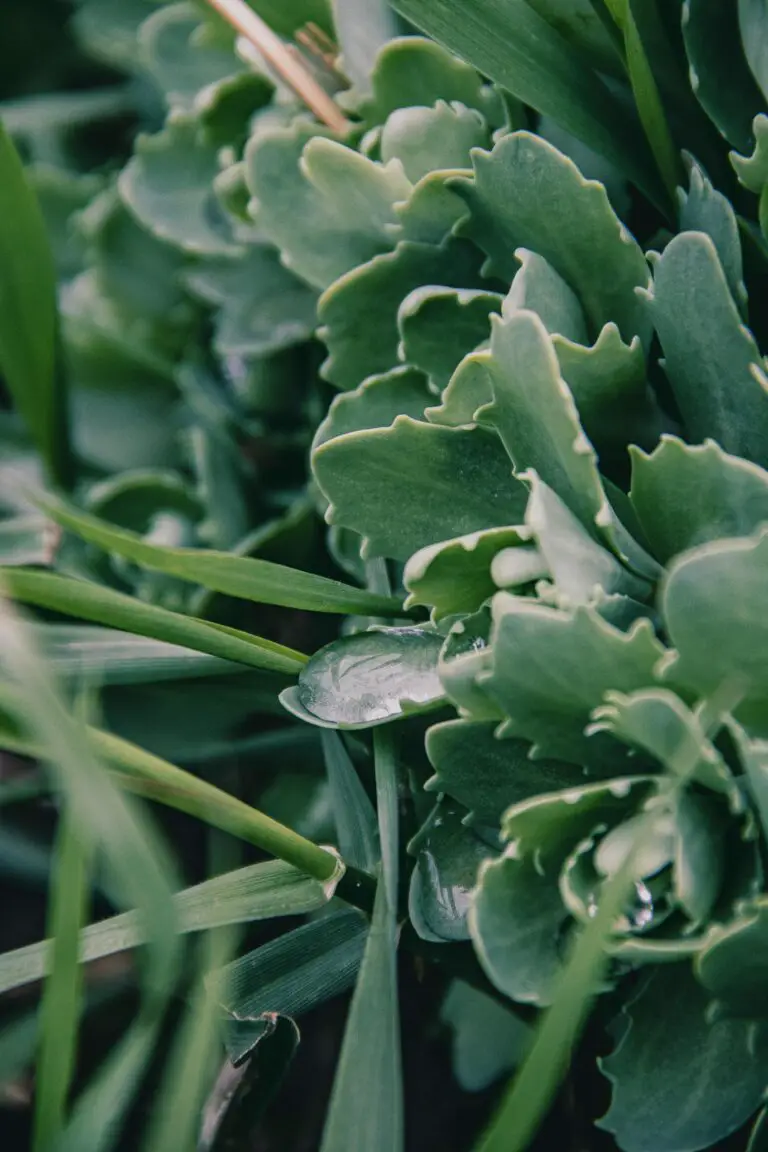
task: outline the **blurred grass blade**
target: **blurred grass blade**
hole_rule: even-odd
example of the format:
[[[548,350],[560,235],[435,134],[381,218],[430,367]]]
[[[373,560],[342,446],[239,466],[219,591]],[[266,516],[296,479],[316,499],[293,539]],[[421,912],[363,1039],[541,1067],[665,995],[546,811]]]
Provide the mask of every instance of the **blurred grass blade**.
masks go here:
[[[296,1018],[344,991],[353,983],[361,962],[368,928],[366,917],[354,909],[343,909],[295,929],[241,957],[210,977],[209,987],[230,1016],[225,1034],[225,1040],[230,1059],[238,1065],[252,1052],[255,1043],[263,1034],[259,1027],[265,1019],[274,1014]]]
[[[52,483],[67,487],[71,479],[71,458],[68,437],[68,422],[62,375],[57,369],[57,318],[55,270],[41,210],[23,169],[20,158],[6,129],[0,120],[0,367],[16,406],[38,448]]]
[[[40,1012],[40,1047],[37,1060],[35,1101],[34,1152],[46,1152],[63,1128],[67,1097],[74,1068],[82,1000],[82,970],[79,964],[79,935],[86,918],[88,890],[88,851],[66,806],[60,818],[50,895],[49,933],[52,939],[51,971],[45,983]]]
[[[322,1143],[322,1152],[400,1152],[404,1146],[401,1060],[396,961],[397,935],[396,917],[398,845],[396,763],[392,731],[377,729],[374,734],[378,817],[382,850],[382,871],[377,889],[372,922],[348,1016]]]
[[[253,667],[295,675],[307,661],[303,655],[258,637],[232,629],[222,629],[206,622],[146,603],[101,585],[50,573],[14,568],[0,572],[0,588],[18,602],[175,644]]]
[[[188,933],[280,916],[301,915],[320,908],[332,898],[338,878],[322,884],[281,861],[269,861],[246,867],[180,891],[172,899],[171,914],[179,932]],[[147,941],[147,923],[137,911],[130,911],[90,925],[81,933],[80,960],[85,962],[137,947]],[[42,978],[48,970],[51,954],[51,941],[47,940],[0,955],[0,993],[19,987]]]
[[[331,730],[321,730],[321,738],[325,760],[340,853],[345,862],[368,872],[373,872],[379,859],[378,830],[375,811],[339,734]]]
[[[382,596],[323,577],[267,561],[208,550],[168,547],[149,543],[134,533],[117,527],[48,496],[38,498],[39,506],[58,524],[90,543],[142,566],[201,585],[205,588],[241,599],[316,612],[385,615],[402,612],[401,602],[391,597]]]
[[[32,565],[46,565],[49,555],[49,529],[44,518],[39,514],[23,514],[0,521],[0,565],[5,566]]]

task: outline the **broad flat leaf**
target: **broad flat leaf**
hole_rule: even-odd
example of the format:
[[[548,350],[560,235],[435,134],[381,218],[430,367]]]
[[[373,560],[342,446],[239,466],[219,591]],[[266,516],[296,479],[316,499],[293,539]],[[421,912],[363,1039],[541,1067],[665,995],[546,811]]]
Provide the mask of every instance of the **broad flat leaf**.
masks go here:
[[[577,295],[595,337],[609,320],[615,322],[626,341],[639,334],[644,344],[650,339],[649,325],[634,289],[649,285],[648,269],[641,249],[614,213],[603,186],[585,180],[572,161],[547,142],[527,132],[517,132],[501,139],[490,153],[474,153],[475,181],[459,178],[453,185],[470,208],[470,218],[460,229],[488,254],[490,270],[511,282],[518,268],[514,250],[522,247],[543,256]]]
[[[564,3],[559,0],[529,0],[530,5],[567,41],[571,42],[579,51],[589,55],[596,70],[610,74],[616,72],[618,60],[616,50],[606,29],[590,0],[568,0]]]
[[[45,463],[50,478],[54,483],[68,484],[71,467],[66,402],[63,377],[56,367],[56,276],[42,213],[10,136],[0,121],[0,257],[0,369],[16,406]]]
[[[149,543],[130,532],[120,529],[60,501],[40,498],[42,507],[57,523],[97,546],[148,568],[200,584],[209,589],[241,598],[313,611],[386,613],[398,610],[398,602],[325,578],[261,560],[206,550],[166,547]]]
[[[741,246],[736,215],[728,199],[716,190],[704,172],[695,161],[689,159],[689,188],[687,192],[682,189],[678,189],[679,211],[679,230],[683,232],[693,231],[706,233],[713,242],[734,299],[743,313],[746,306],[746,290],[743,280],[743,267]]]
[[[119,178],[119,191],[125,205],[149,232],[189,254],[213,256],[236,255],[240,250],[229,232],[227,223],[213,196],[212,185],[218,171],[217,148],[203,141],[196,122],[176,117],[159,133],[152,136],[140,135],[136,141],[134,154]]]
[[[332,505],[326,517],[330,523],[353,529],[366,537],[365,551],[367,556],[388,556],[404,560],[424,546],[488,528],[520,523],[524,512],[526,489],[512,476],[511,463],[498,438],[480,429],[454,429],[418,422],[406,416],[399,416],[390,428],[351,433],[323,445],[313,455],[312,466],[317,481]]]
[[[321,720],[344,726],[378,722],[398,718],[410,710],[432,706],[442,698],[443,694],[437,670],[437,662],[442,643],[441,635],[419,627],[378,629],[341,638],[326,646],[313,656],[302,670],[298,685],[298,698],[303,707]]]
[[[523,311],[504,319],[492,318],[491,356],[488,366],[492,381],[494,401],[478,413],[480,420],[496,429],[513,461],[518,475],[531,468],[557,494],[590,532],[594,532],[597,519],[605,520],[606,501],[598,472],[594,450],[582,431],[571,393],[561,376],[551,340],[542,322],[534,313]]]
[[[747,156],[740,155],[736,152],[731,152],[729,157],[740,183],[751,191],[759,195],[768,180],[768,117],[763,112],[754,117],[752,128],[755,140],[754,149],[751,155]]]
[[[654,667],[664,652],[647,620],[639,620],[626,634],[610,626],[593,609],[583,608],[564,613],[500,591],[494,601],[493,671],[481,676],[482,687],[502,706],[507,716],[504,732],[534,742],[533,756],[557,757],[574,763],[589,762],[602,753],[598,743],[583,734],[592,710],[600,704],[607,690],[631,691],[654,684]]]
[[[405,361],[421,369],[428,375],[433,388],[442,391],[447,385],[459,362],[488,338],[490,333],[490,314],[501,309],[501,298],[498,294],[476,289],[454,289],[426,286],[414,290],[403,300],[398,313],[398,325],[401,341],[401,355]]]
[[[492,563],[500,551],[520,544],[523,538],[519,529],[514,527],[501,527],[481,531],[429,546],[412,555],[405,566],[403,581],[409,593],[404,607],[409,608],[420,604],[430,607],[435,621],[452,614],[476,612],[496,590],[492,570]]]
[[[319,136],[316,126],[299,121],[293,127],[254,135],[245,152],[247,185],[255,201],[253,206],[257,223],[281,250],[281,259],[290,270],[316,288],[325,289],[346,272],[393,246],[387,230],[398,222],[393,205],[409,196],[411,185],[398,161],[380,165],[341,143]]]
[[[662,587],[661,602],[671,644],[678,650],[669,654],[664,666],[663,678],[707,696],[725,684],[743,693],[743,702],[736,710],[737,717],[761,715],[768,686],[768,650],[762,640],[764,629],[768,628],[768,607],[766,603],[765,565],[768,558],[768,534],[747,539],[715,541],[683,554],[671,567]]]
[[[399,33],[398,21],[386,0],[366,0],[363,8],[357,0],[332,0],[333,21],[337,40],[341,50],[338,66],[352,83],[356,95],[366,94],[370,88],[370,76],[380,49]]]
[[[491,132],[481,114],[456,102],[449,104],[442,100],[431,107],[414,106],[397,109],[390,114],[381,130],[380,145],[381,159],[385,163],[393,159],[399,159],[407,177],[414,184],[430,173],[439,170],[469,168],[471,150],[476,147],[488,147],[491,142]]]
[[[492,854],[487,844],[462,824],[462,809],[440,800],[426,823],[409,845],[409,852],[416,857],[416,864],[412,873],[409,894],[409,917],[419,937],[431,942],[449,942],[469,939],[467,916],[479,866]]]
[[[584,58],[525,0],[473,0],[469,5],[460,0],[398,0],[394,7],[419,27],[458,54],[519,99],[552,118],[594,150],[614,161],[653,198],[659,198],[660,189],[645,142],[639,129],[612,98],[603,82],[585,64]]]
[[[227,1046],[230,1058],[236,1066],[248,1055],[246,1023],[254,1024],[275,1013],[295,1018],[344,991],[354,982],[362,957],[367,929],[365,918],[356,909],[345,909],[322,917],[283,935],[227,965],[209,977],[209,988],[232,1018],[227,1027]]]
[[[499,990],[517,1002],[543,1006],[550,1003],[561,964],[561,938],[568,915],[559,892],[556,875],[544,876],[530,859],[517,859],[513,848],[508,848],[499,860],[487,863],[482,867],[469,914],[469,927],[477,956],[487,976]]]
[[[768,519],[768,473],[748,461],[724,452],[715,441],[708,440],[701,446],[686,445],[677,438],[665,435],[652,454],[647,455],[635,448],[630,448],[632,459],[632,484],[630,496],[646,537],[656,557],[663,563],[690,549],[722,538],[748,536]]]
[[[173,897],[178,930],[185,933],[287,915],[300,915],[321,908],[333,895],[339,875],[324,884],[309,877],[281,861],[268,861],[225,874],[179,892]],[[132,911],[90,925],[81,935],[80,960],[84,962],[136,947],[147,940],[147,929],[140,915]],[[38,980],[46,973],[51,951],[50,940],[5,953],[0,958],[0,991],[6,991]]]
[[[426,751],[435,774],[425,786],[428,791],[444,793],[468,808],[473,822],[493,827],[499,823],[503,812],[512,805],[533,796],[566,788],[579,781],[579,770],[571,764],[550,760],[530,760],[530,745],[518,739],[498,739],[495,735],[497,723],[451,720],[431,726],[427,732]]]
[[[391,39],[379,52],[370,79],[372,94],[359,111],[369,126],[383,124],[395,110],[418,106],[431,108],[439,101],[456,102],[484,113],[489,102],[479,75],[475,69],[430,40],[415,36]]]
[[[304,658],[290,650],[244,632],[230,631],[209,623],[148,604],[108,588],[86,581],[22,569],[4,569],[0,578],[0,587],[16,601],[178,645],[254,667],[294,674],[303,666]]]
[[[489,996],[461,981],[453,981],[441,1008],[440,1018],[452,1031],[452,1062],[454,1077],[465,1092],[478,1092],[487,1088],[518,1063],[530,1037],[529,1027],[517,1016]]]
[[[623,1012],[624,1032],[614,1052],[599,1063],[613,1085],[611,1108],[598,1124],[614,1134],[624,1152],[691,1152],[715,1146],[744,1122],[759,1105],[763,1095],[768,1057],[764,1034],[758,1033],[753,1039],[749,1022],[724,1020],[711,1024],[707,1018],[708,996],[685,964],[661,965]]]
[[[691,439],[699,442],[711,435],[725,451],[761,464],[768,463],[768,385],[758,371],[763,362],[751,332],[743,325],[712,240],[702,233],[683,233],[673,238],[655,265],[653,287],[648,297],[651,314],[664,351],[665,369]]]
[[[282,266],[275,251],[265,246],[251,245],[243,257],[234,259],[212,259],[200,263],[185,274],[184,281],[192,293],[218,309],[215,321],[214,346],[221,356],[260,356],[269,355],[310,338],[315,328],[315,294]]]
[[[51,547],[50,528],[43,517],[33,514],[0,519],[0,566],[37,565],[46,566],[50,558]]]
[[[536,312],[550,333],[557,333],[573,343],[586,345],[588,341],[587,324],[582,306],[577,296],[563,278],[541,254],[521,247],[513,253],[519,264],[508,293],[503,302],[502,315],[504,319],[521,310]]]
[[[212,43],[204,38],[206,27],[201,21],[201,13],[191,3],[173,3],[149,14],[139,30],[138,42],[144,65],[155,83],[164,94],[171,110],[192,113],[195,109],[195,99],[202,88],[216,84],[244,68],[230,46],[219,43]]]
[[[742,151],[747,151],[752,144],[751,126],[753,117],[764,108],[765,100],[748,66],[740,34],[737,4],[712,6],[705,0],[686,0],[682,28],[690,68],[691,86],[703,108],[729,143]]]
[[[423,373],[408,366],[400,366],[387,373],[370,377],[352,391],[340,394],[334,398],[323,421],[319,426],[313,442],[313,451],[323,444],[343,434],[375,428],[388,428],[399,415],[407,415],[416,420],[423,420],[425,406],[430,402],[431,396]]]
[[[321,738],[340,854],[345,863],[368,872],[373,872],[380,857],[378,838],[378,829],[375,812],[342,739],[336,732],[322,731]]]
[[[353,389],[368,376],[388,371],[398,363],[399,335],[396,321],[401,303],[410,292],[426,284],[465,287],[481,286],[479,254],[472,244],[450,237],[439,246],[403,240],[391,251],[353,269],[336,281],[321,297],[318,307],[319,334],[328,347],[329,356],[322,368],[323,376],[339,388]],[[363,324],[368,332],[365,342],[358,339]],[[368,323],[371,315],[376,315],[375,325]]]

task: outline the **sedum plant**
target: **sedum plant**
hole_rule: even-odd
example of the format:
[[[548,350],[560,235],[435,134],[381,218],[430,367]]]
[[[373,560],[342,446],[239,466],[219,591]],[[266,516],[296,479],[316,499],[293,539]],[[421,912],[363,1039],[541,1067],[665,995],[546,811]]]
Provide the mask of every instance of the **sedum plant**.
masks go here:
[[[295,1017],[355,985],[322,1141],[323,1152],[404,1148],[396,951],[419,958],[448,989],[441,1011],[454,1036],[454,1069],[461,1084],[479,1089],[520,1063],[517,1079],[477,1149],[528,1149],[571,1059],[604,1083],[606,1108],[582,1107],[624,1152],[686,1152],[717,1147],[732,1133],[754,1152],[764,1145],[767,772],[767,674],[761,642],[768,608],[768,385],[762,305],[766,271],[767,14],[759,3],[504,0],[412,0],[355,6],[299,5],[342,49],[308,74],[336,97],[314,120],[276,71],[203,6],[163,5],[139,26],[128,3],[113,6],[143,49],[141,84],[165,95],[168,117],[79,215],[80,243],[59,289],[63,358],[73,395],[73,440],[63,437],[53,365],[27,361],[32,345],[6,326],[0,348],[6,382],[60,492],[35,499],[39,552],[5,555],[4,588],[17,602],[121,631],[88,633],[98,674],[117,687],[103,725],[72,730],[115,780],[244,837],[279,859],[166,897],[181,932],[293,912],[309,919],[246,955],[212,955],[189,1028],[222,1012],[229,1062],[263,1076],[264,1052],[282,1069],[296,1046]],[[306,739],[323,752],[333,825],[294,831],[158,756],[188,761],[179,713],[154,745],[121,689],[168,678],[184,701],[183,675],[215,696],[209,710],[230,745],[238,721],[283,707],[285,748]],[[161,474],[82,440],[104,389],[113,421],[118,358],[138,355],[142,372],[164,357],[174,413],[153,421],[162,463],[181,412],[189,455]],[[6,747],[57,756],[45,719],[29,700],[38,664],[5,659]],[[242,601],[346,617],[340,628],[310,632],[311,656],[287,647],[271,613],[244,616]],[[144,938],[131,911],[86,931],[88,957],[107,954]],[[69,625],[41,623],[37,641],[70,682],[84,672]],[[0,986],[16,987],[45,971],[43,949],[0,957]],[[78,770],[52,776],[74,814]],[[286,39],[297,26],[267,3],[256,6]],[[41,534],[52,521],[65,533],[52,559]],[[141,374],[130,376],[130,417],[142,402]],[[256,446],[273,457],[249,473]],[[320,514],[328,524],[325,554],[316,533]],[[147,449],[122,435],[116,452]]]

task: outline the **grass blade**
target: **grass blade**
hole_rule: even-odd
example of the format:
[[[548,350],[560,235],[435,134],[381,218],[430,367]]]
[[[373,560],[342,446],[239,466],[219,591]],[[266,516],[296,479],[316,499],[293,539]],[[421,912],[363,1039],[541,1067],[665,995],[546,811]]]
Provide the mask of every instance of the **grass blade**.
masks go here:
[[[36,1074],[34,1152],[45,1152],[63,1129],[67,1096],[74,1067],[78,1029],[82,1000],[82,971],[78,962],[79,936],[86,914],[88,887],[87,869],[88,851],[66,807],[60,819],[55,866],[52,872],[50,934],[53,940],[50,977],[46,980],[40,1012],[41,1032]]]
[[[57,370],[57,318],[55,269],[42,214],[36,197],[26,178],[19,156],[4,125],[0,121],[0,369],[6,380],[15,404],[38,448],[52,483],[66,487],[71,479],[72,465],[63,377]]]
[[[38,502],[43,511],[62,527],[104,550],[121,556],[141,566],[186,580],[216,592],[251,601],[310,611],[329,613],[381,615],[402,614],[402,603],[394,597],[382,596],[323,577],[267,561],[208,550],[167,547],[149,543],[134,533],[117,527],[51,497],[41,497]]]
[[[22,603],[174,644],[257,668],[295,675],[306,662],[306,656],[264,639],[232,629],[223,629],[203,621],[143,602],[104,586],[55,574],[19,569],[2,569],[0,586],[10,598]]]
[[[341,738],[337,732],[323,729],[321,736],[340,852],[345,862],[368,872],[373,872],[379,859],[378,836],[376,814]]]

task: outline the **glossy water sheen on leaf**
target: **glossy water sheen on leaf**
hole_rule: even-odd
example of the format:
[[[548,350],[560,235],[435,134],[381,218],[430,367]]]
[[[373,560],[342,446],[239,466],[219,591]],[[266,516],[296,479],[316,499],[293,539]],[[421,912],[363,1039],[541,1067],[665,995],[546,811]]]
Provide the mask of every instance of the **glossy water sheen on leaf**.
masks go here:
[[[694,1152],[714,1146],[742,1124],[758,1106],[762,1097],[768,1063],[768,1046],[762,1033],[753,1038],[748,1022],[723,1020],[713,1024],[707,1022],[708,998],[686,964],[660,966],[633,1001],[624,1010],[624,1032],[613,1054],[600,1062],[603,1070],[613,1083],[612,1105],[599,1125],[614,1133],[623,1152]]]
[[[443,694],[436,668],[442,641],[439,635],[415,627],[376,630],[343,638],[331,643],[314,655],[302,670],[298,687],[299,700],[306,709],[322,720],[343,724],[357,724],[397,718],[410,707],[433,705]]]
[[[586,181],[572,161],[547,142],[527,132],[516,132],[499,141],[491,153],[474,152],[475,182],[459,179],[453,184],[470,208],[470,218],[461,228],[488,254],[490,267],[496,273],[511,281],[517,270],[515,250],[522,247],[544,257],[578,297],[594,336],[612,319],[626,341],[639,334],[645,344],[650,336],[649,325],[634,289],[649,285],[648,269],[640,247],[615,215],[602,184]]]
[[[414,290],[403,300],[398,313],[398,324],[401,340],[401,355],[406,362],[416,365],[428,374],[433,388],[443,391],[460,361],[490,336],[490,314],[500,310],[501,298],[498,294],[477,290],[437,288],[426,286]]]
[[[421,938],[435,942],[448,942],[468,939],[467,915],[480,864],[492,854],[487,844],[462,824],[462,810],[440,801],[436,808],[409,847],[410,852],[416,855],[416,865],[412,873],[409,898],[409,914],[415,930]]]
[[[748,536],[768,520],[768,472],[744,459],[723,452],[716,442],[708,439],[704,445],[686,445],[677,438],[665,436],[652,454],[647,455],[632,447],[632,484],[630,496],[646,537],[656,557],[664,564],[678,554],[706,543],[728,537]]]
[[[502,549],[512,549],[521,543],[521,531],[516,527],[490,529],[436,544],[423,549],[411,556],[405,567],[403,581],[410,594],[406,602],[406,607],[422,604],[431,607],[435,620],[452,614],[476,612],[497,589],[491,574],[493,561]]]
[[[399,416],[391,427],[348,434],[327,443],[313,453],[312,464],[315,477],[331,504],[327,518],[330,523],[350,528],[366,537],[366,554],[406,560],[421,547],[489,528],[521,523],[527,496],[525,487],[512,476],[511,463],[498,438],[480,429],[446,428]]]
[[[711,436],[726,451],[764,465],[768,463],[768,385],[757,371],[763,363],[752,333],[743,325],[712,241],[702,233],[683,233],[672,239],[655,266],[653,290],[649,298],[651,314],[663,348],[666,371],[690,437],[697,442]]]

